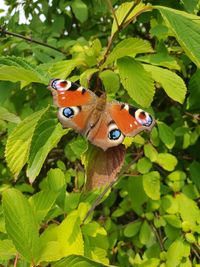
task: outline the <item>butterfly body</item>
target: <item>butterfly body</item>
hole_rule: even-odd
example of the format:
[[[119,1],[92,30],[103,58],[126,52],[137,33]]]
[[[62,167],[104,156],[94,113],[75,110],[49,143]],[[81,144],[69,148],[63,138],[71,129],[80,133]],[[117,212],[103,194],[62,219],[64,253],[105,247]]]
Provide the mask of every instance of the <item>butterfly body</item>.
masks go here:
[[[127,104],[116,101],[107,102],[105,93],[99,97],[98,97],[91,91],[76,84],[65,80],[55,79],[50,81],[48,88],[52,92],[54,104],[59,107],[58,118],[64,128],[73,128],[79,133],[85,136],[90,142],[106,151],[110,147],[116,146],[122,143],[125,136],[134,136],[144,130],[151,130],[155,122],[151,115],[141,109],[135,108]]]

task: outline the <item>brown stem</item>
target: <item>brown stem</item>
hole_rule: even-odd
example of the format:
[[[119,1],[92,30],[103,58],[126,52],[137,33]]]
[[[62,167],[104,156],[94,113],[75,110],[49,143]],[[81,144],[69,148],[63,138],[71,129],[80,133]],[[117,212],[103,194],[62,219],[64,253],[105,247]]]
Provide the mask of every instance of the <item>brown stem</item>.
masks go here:
[[[152,223],[150,223],[150,226],[156,237],[159,243],[161,251],[164,251],[164,247],[160,233],[159,233]]]
[[[0,27],[0,31],[1,33],[13,36],[27,41],[29,42],[38,44],[42,46],[47,47],[51,49],[55,50],[61,53],[66,55],[66,53],[59,49],[55,47],[39,41],[33,39],[28,37],[26,37],[22,35],[16,33],[10,32],[6,30],[2,27]]]
[[[119,29],[119,25],[118,20],[116,16],[115,11],[110,0],[106,0],[109,7],[112,13],[116,23],[118,29]]]
[[[17,254],[14,261],[14,265],[12,266],[17,267],[17,263],[19,258],[19,254]]]

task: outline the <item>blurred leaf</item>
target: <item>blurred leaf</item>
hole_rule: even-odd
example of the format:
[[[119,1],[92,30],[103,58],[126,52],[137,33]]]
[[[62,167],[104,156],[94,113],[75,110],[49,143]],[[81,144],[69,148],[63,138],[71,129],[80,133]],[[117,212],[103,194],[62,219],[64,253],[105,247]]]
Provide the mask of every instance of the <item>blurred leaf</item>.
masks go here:
[[[191,179],[197,187],[199,190],[200,188],[200,181],[199,177],[200,171],[200,163],[196,161],[194,161],[190,164],[189,169]]]
[[[59,169],[55,168],[57,169],[50,169],[47,174],[47,181],[48,189],[55,192],[59,192],[60,191],[64,188],[65,188],[66,184],[64,173]]]
[[[3,205],[5,217],[6,227],[7,232],[11,239],[12,239],[13,243],[18,251],[29,263],[33,262],[37,262],[40,252],[40,248],[38,226],[34,214],[28,201],[22,194],[21,192],[15,189],[9,189],[3,192]]]
[[[174,215],[165,215],[163,216],[164,218],[167,222],[167,223],[176,228],[181,228],[181,222],[180,218],[176,215],[172,214]]]
[[[157,123],[159,132],[159,136],[162,141],[168,149],[172,149],[175,144],[175,138],[173,130],[167,125],[166,124],[162,122],[159,122]]]
[[[164,169],[168,171],[173,171],[178,162],[175,156],[168,153],[159,153],[157,158],[156,163],[157,163]]]
[[[86,176],[87,178],[86,182],[86,186],[87,190],[90,190],[99,187],[105,186],[109,184],[111,182],[116,179],[117,174],[120,170],[123,164],[125,155],[125,150],[123,145],[115,146],[117,147],[112,147],[104,151],[101,149],[97,147],[90,145],[88,150],[86,151],[83,160],[82,158],[82,163],[84,164],[86,171]]]
[[[37,124],[41,117],[48,111],[49,107],[45,108],[32,114],[26,118],[20,123],[18,125],[10,135],[8,138],[6,146],[6,159],[7,163],[15,178],[16,179],[19,173],[25,164],[27,162],[31,143],[34,132]]]
[[[2,107],[0,107],[0,120],[5,120],[11,122],[16,123],[18,124],[21,120],[19,117],[14,114],[10,112],[6,109]]]
[[[105,62],[101,67],[102,69],[106,66],[110,64],[114,61],[120,58],[131,55],[135,55],[141,53],[148,53],[153,52],[153,50],[150,43],[144,40],[137,38],[128,38],[124,40],[117,44],[110,54],[108,56]],[[131,5],[133,4],[131,3],[130,3]]]
[[[82,23],[86,21],[88,17],[88,8],[87,6],[83,1],[79,0],[74,0],[71,4],[71,6],[76,18],[81,22],[82,22]]]
[[[191,13],[193,13],[196,8],[197,8],[198,0],[184,0],[182,1],[184,6],[184,7],[186,10],[187,11]]]
[[[149,225],[146,221],[144,221],[140,229],[139,238],[140,242],[145,245],[147,245],[150,239],[151,235],[151,229]]]
[[[142,223],[140,221],[138,222],[131,223],[126,226],[124,230],[124,235],[127,237],[132,237],[136,235],[139,231]]]
[[[139,159],[137,163],[137,170],[142,174],[148,173],[152,166],[152,164],[150,160],[148,158],[144,157],[140,159]]]
[[[160,176],[159,172],[155,171],[153,171],[143,175],[143,184],[145,192],[147,195],[149,197],[154,200],[159,200],[160,198]]]
[[[42,116],[38,122],[34,132],[34,134],[32,138],[29,156],[28,162],[27,175],[29,177],[29,181],[32,183],[35,179],[37,175],[38,175],[47,156],[50,150],[57,145],[63,135],[67,133],[70,129],[63,129],[60,123],[57,122],[57,118],[55,118],[55,113],[49,110]]]
[[[106,70],[102,72],[101,72],[99,76],[102,81],[105,88],[105,91],[108,93],[115,93],[119,90],[120,86],[120,82],[118,74],[110,70]]]
[[[151,74],[153,78],[156,82],[160,83],[163,88],[168,96],[174,100],[180,102],[178,103],[183,103],[183,101],[184,101],[187,89],[185,84],[182,78],[180,77],[175,73],[169,70],[165,69],[155,66],[151,65],[143,64],[144,69]]]
[[[200,57],[199,52],[198,45],[200,41],[200,32],[199,21],[200,23],[199,17],[194,15],[188,17],[188,13],[165,7],[160,6],[156,8],[161,12],[161,14],[167,25],[174,34],[180,44],[188,56],[197,66],[198,67],[200,67]],[[190,36],[190,38],[188,38],[188,37],[188,32]]]
[[[134,100],[139,104],[144,107],[148,107],[151,103],[155,92],[153,80],[151,76],[143,67],[140,63],[131,58],[126,57],[126,58],[119,59],[117,62],[119,70],[119,74],[121,78],[121,81],[124,87],[133,100]]]
[[[189,95],[187,101],[187,109],[188,109],[194,112],[200,112],[199,101],[198,101],[200,98],[200,70],[197,70],[191,78],[189,82]]]

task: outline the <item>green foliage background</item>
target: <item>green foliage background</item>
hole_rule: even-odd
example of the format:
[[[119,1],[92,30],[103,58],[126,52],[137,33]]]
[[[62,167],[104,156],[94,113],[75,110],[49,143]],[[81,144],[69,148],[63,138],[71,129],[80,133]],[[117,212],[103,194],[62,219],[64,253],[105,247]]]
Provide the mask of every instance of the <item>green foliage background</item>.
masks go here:
[[[0,264],[4,266],[55,266],[115,266],[183,267],[199,266],[200,258],[200,212],[199,208],[200,170],[199,114],[200,110],[200,55],[199,51],[200,37],[199,0],[179,0],[132,1],[128,2],[117,0],[79,0],[67,1],[57,0],[13,1],[7,0],[8,10],[6,15],[0,18],[1,29],[0,88],[0,190],[2,194],[0,210]],[[63,129],[56,119],[56,109],[51,106],[52,96],[46,88],[50,78],[60,78],[78,82],[85,87],[96,88],[96,83],[99,79],[109,99],[117,99],[145,109],[155,116],[157,124],[149,135],[143,133],[124,142],[128,146],[123,171],[114,187],[104,198],[93,214],[84,220],[88,211],[101,191],[83,192],[84,176],[83,154],[87,148],[86,140],[72,131]],[[28,20],[27,24],[19,23],[21,9]],[[22,36],[26,37],[30,41],[23,40]],[[13,33],[23,35],[17,37]]]

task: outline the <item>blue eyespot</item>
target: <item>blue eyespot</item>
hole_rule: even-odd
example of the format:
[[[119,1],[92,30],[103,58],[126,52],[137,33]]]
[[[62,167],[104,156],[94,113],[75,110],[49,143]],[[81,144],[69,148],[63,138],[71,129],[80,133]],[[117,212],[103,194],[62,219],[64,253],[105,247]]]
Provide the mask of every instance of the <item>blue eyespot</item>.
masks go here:
[[[121,135],[121,131],[118,129],[114,129],[110,131],[108,136],[110,140],[115,140],[119,139]]]
[[[72,118],[74,116],[74,112],[72,108],[68,107],[66,108],[64,108],[63,111],[63,115],[68,118]]]

